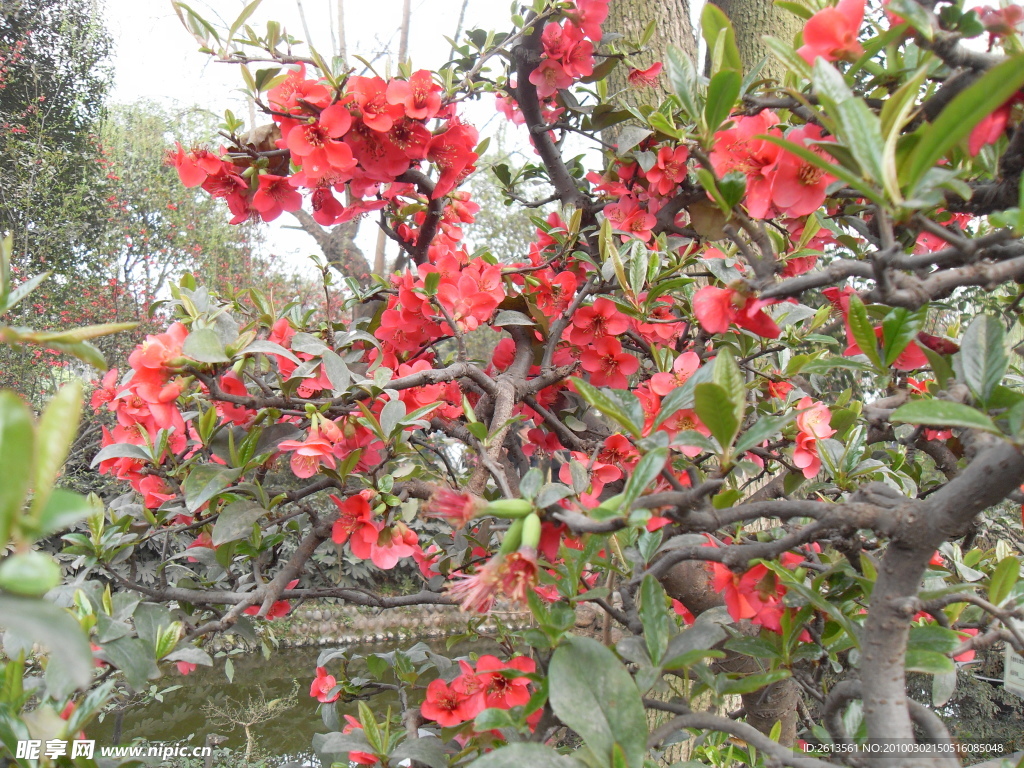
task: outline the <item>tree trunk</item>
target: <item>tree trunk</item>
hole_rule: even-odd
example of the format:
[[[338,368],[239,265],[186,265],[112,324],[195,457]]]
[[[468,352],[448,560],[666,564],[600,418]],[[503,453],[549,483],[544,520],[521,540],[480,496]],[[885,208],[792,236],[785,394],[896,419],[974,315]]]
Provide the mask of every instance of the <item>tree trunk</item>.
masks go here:
[[[633,46],[641,40],[646,29],[651,22],[655,21],[655,32],[646,46],[649,50],[630,58],[644,69],[656,62],[665,62],[668,46],[675,46],[696,61],[697,53],[697,44],[690,18],[689,0],[615,0],[609,4],[609,16],[604,25],[605,32],[623,35],[615,44],[621,50],[634,50]],[[666,76],[662,74],[658,86],[651,88],[635,89],[627,83],[628,67],[621,65],[613,70],[609,79],[610,92],[618,92],[627,102],[638,106],[644,104],[656,105],[671,93]]]
[[[768,35],[790,43],[804,23],[795,15],[777,7],[769,0],[716,0],[715,4],[722,10],[731,21],[735,30],[737,45],[745,73],[749,72],[763,60],[765,64],[760,73],[761,77],[774,79],[781,82],[786,69],[774,56],[763,41],[763,36]]]

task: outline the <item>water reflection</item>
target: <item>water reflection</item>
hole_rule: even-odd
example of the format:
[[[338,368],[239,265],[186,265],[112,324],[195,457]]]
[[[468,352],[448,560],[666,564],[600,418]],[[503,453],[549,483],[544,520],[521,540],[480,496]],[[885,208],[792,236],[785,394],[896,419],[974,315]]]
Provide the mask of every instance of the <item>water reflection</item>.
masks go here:
[[[246,735],[241,725],[231,728],[211,722],[202,708],[209,701],[222,704],[229,698],[241,703],[264,696],[267,701],[287,697],[297,681],[299,686],[297,703],[277,717],[253,727],[259,753],[273,757],[268,765],[295,768],[321,765],[311,751],[312,735],[327,731],[317,711],[318,702],[308,695],[320,648],[280,649],[267,661],[258,653],[231,657],[234,670],[233,681],[228,682],[224,668],[225,658],[216,659],[214,668],[199,667],[186,677],[173,670],[155,683],[160,690],[176,685],[182,687],[164,694],[161,701],[136,697],[117,713],[110,713],[87,729],[89,739],[95,739],[98,746],[129,744],[138,739],[199,747],[220,734],[227,737],[222,746],[242,755],[246,746]],[[470,652],[487,653],[496,650],[487,643],[464,644],[446,652],[443,639],[425,641],[432,650],[452,657]],[[397,693],[385,692],[367,701],[374,713],[383,714],[390,705],[395,712],[399,707]],[[351,654],[383,653],[394,649],[377,645],[351,646]],[[357,703],[339,703],[338,712],[343,722],[344,714],[357,714]],[[417,642],[409,639],[399,647],[407,649]],[[336,663],[328,665],[329,671],[336,671]],[[360,668],[352,666],[349,671],[356,674]]]

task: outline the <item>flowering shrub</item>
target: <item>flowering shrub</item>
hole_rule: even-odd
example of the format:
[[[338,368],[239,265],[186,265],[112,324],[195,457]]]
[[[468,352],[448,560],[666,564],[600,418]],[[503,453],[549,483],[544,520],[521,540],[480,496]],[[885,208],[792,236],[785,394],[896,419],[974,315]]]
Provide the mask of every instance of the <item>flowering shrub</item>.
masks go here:
[[[223,149],[176,146],[167,156],[183,182],[225,200],[234,221],[267,220],[307,204],[325,227],[372,213],[402,250],[396,270],[365,289],[350,281],[330,316],[319,319],[295,305],[280,314],[258,290],[230,302],[188,282],[173,289],[174,324],[144,342],[93,398],[118,418],[95,462],[136,489],[152,535],[177,536],[176,574],[157,586],[122,580],[152,601],[187,604],[195,622],[186,639],[283,614],[296,599],[331,598],[380,608],[453,603],[497,621],[501,653],[453,660],[416,648],[366,658],[367,674],[352,674],[344,651],[322,653],[311,689],[330,732],[314,743],[324,762],[531,765],[579,763],[555,753],[581,743],[587,765],[640,767],[679,731],[717,731],[742,740],[773,764],[831,765],[793,749],[800,727],[815,741],[914,737],[915,727],[950,740],[932,711],[906,702],[906,670],[931,673],[941,702],[958,659],[1004,640],[1021,649],[1019,559],[1005,540],[972,552],[966,538],[976,516],[1017,495],[1024,476],[1020,442],[1024,397],[1009,355],[1003,318],[1016,323],[1016,281],[1024,278],[1020,190],[1024,141],[1015,106],[1024,78],[1015,31],[982,54],[958,41],[981,30],[975,13],[891,0],[886,23],[865,22],[862,1],[806,10],[803,46],[768,40],[789,71],[784,96],[744,73],[728,19],[708,4],[701,23],[713,60],[705,77],[678,51],[663,63],[675,95],[655,110],[613,110],[601,85],[607,0],[540,2],[504,36],[474,36],[440,74],[403,66],[392,79],[335,71],[318,54],[296,57],[279,27],[223,36],[182,4],[178,15],[210,52],[241,63],[245,86],[270,123],[261,147],[244,142],[241,122],[228,114]],[[460,104],[489,91],[510,121],[524,125],[537,156],[521,176],[546,179],[560,208],[539,221],[528,253],[469,252],[462,238],[476,211],[458,187],[474,170],[483,147]],[[385,572],[411,562],[422,576],[419,592],[389,596],[339,585],[311,564],[329,539],[342,554]],[[560,141],[569,131],[588,135],[626,120],[601,172],[562,158]],[[72,538],[69,550],[91,564],[106,564],[132,544],[129,522],[113,513],[102,535]],[[590,604],[617,630],[614,648],[572,633],[576,608]],[[470,357],[466,336],[485,326],[501,333],[489,360]],[[536,626],[518,633],[500,627],[501,607],[528,608]],[[362,700],[383,689],[400,691],[401,713],[376,712]],[[334,707],[357,697],[361,714],[343,726]],[[730,696],[743,697],[742,716],[720,714]],[[651,732],[645,709],[674,715]],[[452,530],[429,535],[423,521],[438,518]],[[803,695],[815,708],[801,722],[796,704]],[[519,198],[516,178],[506,175],[509,199]]]

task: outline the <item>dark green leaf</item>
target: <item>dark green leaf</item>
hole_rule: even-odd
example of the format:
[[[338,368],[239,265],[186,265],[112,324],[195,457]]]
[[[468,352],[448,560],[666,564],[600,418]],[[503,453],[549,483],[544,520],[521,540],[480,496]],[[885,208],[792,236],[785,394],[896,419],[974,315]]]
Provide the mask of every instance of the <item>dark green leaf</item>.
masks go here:
[[[53,484],[63,465],[71,445],[77,435],[82,405],[82,387],[80,382],[76,381],[64,386],[49,402],[41,415],[36,433],[34,472],[34,496],[30,515],[37,518],[49,499]]]
[[[965,381],[972,392],[982,403],[987,403],[996,387],[1001,381],[1006,372],[1008,364],[1004,329],[999,319],[990,315],[979,315],[972,321],[964,334],[959,354]]]
[[[582,768],[582,764],[572,757],[560,755],[552,749],[544,745],[531,743],[515,743],[497,749],[482,756],[469,765],[473,768]]]
[[[743,65],[736,43],[734,30],[730,21],[721,9],[710,3],[705,3],[701,18],[701,30],[709,52],[712,56],[719,43],[719,39],[724,37],[722,44],[722,53],[721,70],[730,69],[738,73],[743,73]]]
[[[49,661],[47,667],[47,685],[55,698],[61,701],[77,689],[86,687],[92,679],[94,661],[88,641],[77,622],[67,611],[42,600],[0,595],[0,626],[30,645],[37,642],[50,651]]]
[[[1010,594],[1019,577],[1020,564],[1017,558],[1013,556],[1007,556],[999,562],[991,577],[988,590],[989,599],[992,604],[999,606]]]
[[[735,445],[736,454],[741,454],[755,447],[776,434],[791,421],[795,418],[795,414],[790,414],[783,416],[765,416],[760,419],[744,432]]]
[[[970,428],[982,430],[999,434],[999,430],[989,417],[975,409],[963,404],[931,399],[910,402],[896,409],[890,417],[892,423],[907,423],[926,426]]]
[[[0,547],[5,547],[16,515],[21,511],[32,476],[35,432],[31,413],[23,401],[12,391],[0,391],[0,465],[3,469],[3,479],[0,483]]]
[[[736,418],[732,399],[722,386],[712,383],[706,383],[695,386],[695,410],[698,416],[723,448],[727,449],[732,445],[740,426],[740,422]]]
[[[408,738],[393,751],[390,756],[394,765],[404,764],[401,761],[410,760],[435,768],[448,768],[448,762],[444,746],[438,738],[430,736],[422,736],[415,739]]]
[[[884,367],[878,349],[877,337],[872,322],[868,316],[865,306],[857,294],[851,294],[849,298],[849,310],[847,318],[851,334],[863,354],[881,371]]]
[[[232,469],[220,466],[210,465],[202,465],[193,468],[183,484],[186,506],[189,512],[194,512],[205,503],[230,486],[241,475],[241,469]]]
[[[924,129],[921,136],[901,174],[903,181],[910,197],[923,177],[950,149],[969,136],[972,130],[1017,92],[1024,84],[1024,55],[1017,54],[992,67],[969,87],[957,94],[934,121]]]
[[[610,764],[615,743],[622,747],[629,768],[642,768],[646,750],[647,724],[640,694],[630,674],[612,652],[596,640],[571,635],[565,644],[556,649],[549,665],[550,702],[555,715],[567,726],[577,732],[600,763]],[[517,768],[524,765],[537,765],[533,760],[524,760],[515,764]]]
[[[644,638],[651,662],[655,665],[660,665],[666,653],[674,623],[669,615],[666,605],[667,598],[664,589],[655,577],[649,574],[644,577],[641,587],[641,606],[639,611],[644,630]]]
[[[916,337],[927,317],[927,307],[912,312],[906,308],[898,307],[889,312],[883,320],[882,324],[883,334],[883,347],[885,355],[885,366],[889,368]]]
[[[222,509],[214,526],[212,534],[212,542],[215,547],[227,542],[245,538],[252,533],[254,523],[269,512],[258,504],[248,501],[240,501],[229,504]]]
[[[695,121],[700,113],[697,103],[697,74],[689,55],[673,45],[669,45],[667,67],[669,75],[669,81],[683,107],[683,111],[691,120]]]
[[[189,333],[184,342],[182,349],[183,355],[197,361],[207,363],[220,363],[229,361],[222,342],[215,331],[210,328],[202,328]]]
[[[628,431],[633,437],[639,437],[643,426],[644,417],[642,409],[634,396],[629,392],[622,393],[627,397],[632,398],[632,402],[626,402],[611,390],[600,390],[580,379],[570,379],[585,401],[602,413],[615,421]]]
[[[742,78],[739,72],[731,69],[724,69],[712,76],[707,93],[707,100],[705,104],[705,119],[709,130],[714,131],[728,118],[739,96]]]
[[[623,493],[623,507],[628,510],[634,501],[642,494],[649,484],[657,478],[664,467],[668,457],[668,448],[657,448],[644,455],[637,464],[632,474],[627,481]]]

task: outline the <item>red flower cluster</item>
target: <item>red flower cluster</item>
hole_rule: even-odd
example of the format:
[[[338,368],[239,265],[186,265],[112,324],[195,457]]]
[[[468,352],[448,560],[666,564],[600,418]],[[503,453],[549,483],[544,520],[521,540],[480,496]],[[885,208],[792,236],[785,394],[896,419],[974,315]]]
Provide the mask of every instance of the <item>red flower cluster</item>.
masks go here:
[[[800,411],[796,418],[798,430],[793,458],[794,465],[799,468],[807,479],[815,477],[821,469],[821,461],[818,451],[817,440],[831,437],[836,431],[830,427],[831,413],[823,403],[814,401],[809,397],[804,397],[795,405]]]
[[[383,521],[375,520],[367,498],[369,492],[365,491],[342,501],[333,495],[329,496],[340,513],[332,528],[332,540],[339,545],[348,542],[351,552],[358,558],[371,561],[382,570],[392,570],[401,559],[422,553],[418,541],[418,535],[400,521],[388,525]]]
[[[518,656],[504,662],[492,655],[482,655],[477,661],[475,670],[467,661],[460,661],[461,674],[449,683],[438,678],[428,685],[425,700],[421,707],[421,714],[425,719],[434,721],[443,727],[456,726],[473,719],[486,708],[508,709],[526,704],[530,697],[529,685],[530,679],[525,676],[536,672],[536,663],[526,656]],[[519,672],[523,674],[505,676],[510,672]]]
[[[773,632],[781,633],[781,616],[792,609],[785,606],[783,600],[787,590],[775,574],[763,564],[759,563],[741,574],[733,571],[721,563],[711,562],[710,567],[712,572],[714,589],[723,595],[730,616],[736,621],[746,619]],[[805,558],[804,554],[784,553],[779,560],[786,568],[796,568]],[[811,636],[804,630],[800,638],[802,642],[811,642]],[[820,551],[820,546],[813,544],[814,551]]]

